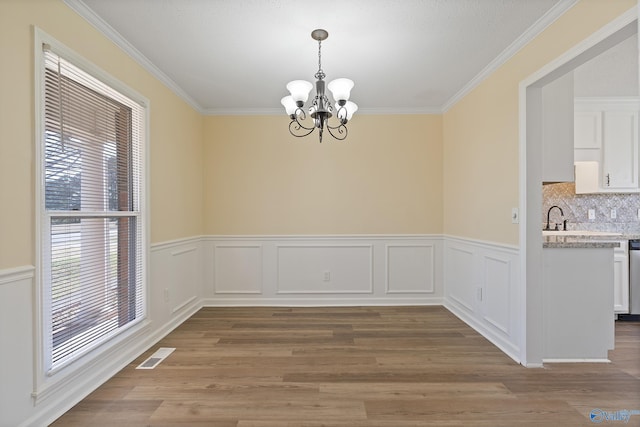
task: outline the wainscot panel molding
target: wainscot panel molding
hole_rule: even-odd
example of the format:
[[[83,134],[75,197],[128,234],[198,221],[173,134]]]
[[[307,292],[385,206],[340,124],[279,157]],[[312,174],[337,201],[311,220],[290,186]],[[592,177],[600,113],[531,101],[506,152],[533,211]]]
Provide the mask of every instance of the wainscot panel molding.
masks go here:
[[[445,291],[444,306],[493,343],[513,359],[519,363],[521,341],[518,312],[517,308],[520,300],[519,269],[519,251],[517,247],[450,236],[444,236],[444,286]]]
[[[434,244],[417,244],[390,244],[386,245],[386,289],[388,294],[399,293],[405,294],[410,293],[414,293],[431,294],[435,293],[436,253],[436,248]]]
[[[437,235],[350,235],[346,236],[209,236],[204,238],[205,244],[205,306],[275,306],[380,305],[421,305],[442,304],[444,293],[442,285],[442,237]]]
[[[276,245],[277,255],[277,294],[373,294],[373,245],[369,244],[365,245],[304,245]]]

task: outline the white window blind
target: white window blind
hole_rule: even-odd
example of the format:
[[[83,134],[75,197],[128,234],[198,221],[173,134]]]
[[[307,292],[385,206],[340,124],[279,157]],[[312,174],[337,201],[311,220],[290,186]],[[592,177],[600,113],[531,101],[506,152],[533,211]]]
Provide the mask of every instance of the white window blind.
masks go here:
[[[45,369],[50,372],[64,365],[116,335],[145,317],[145,287],[143,282],[144,238],[141,206],[143,188],[142,184],[144,107],[108,86],[48,49],[44,45],[44,132],[41,163],[43,180],[41,229],[43,276],[43,311],[45,338]]]

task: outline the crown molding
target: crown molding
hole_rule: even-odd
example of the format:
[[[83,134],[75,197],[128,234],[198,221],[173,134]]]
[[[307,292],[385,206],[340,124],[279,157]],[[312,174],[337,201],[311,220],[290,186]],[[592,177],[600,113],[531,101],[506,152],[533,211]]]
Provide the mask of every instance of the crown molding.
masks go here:
[[[87,21],[110,40],[117,46],[131,57],[151,74],[165,85],[199,113],[204,114],[203,108],[191,97],[168,76],[157,67],[119,33],[98,15],[81,0],[63,0],[66,5]]]
[[[259,116],[274,115],[279,116],[284,115],[283,108],[242,108],[228,109],[212,108],[203,110],[202,114],[210,116],[237,116],[250,115]],[[442,114],[443,111],[439,108],[363,108],[358,110],[358,115],[414,115],[437,114]]]
[[[577,3],[580,0],[561,0],[548,11],[503,51],[495,58],[461,89],[442,106],[442,113],[446,112],[504,64],[530,42],[534,39]]]
[[[285,114],[284,109],[282,108],[271,107],[269,108],[210,108],[202,110],[202,114],[209,116],[246,116],[250,115],[259,116],[276,115],[280,116]]]

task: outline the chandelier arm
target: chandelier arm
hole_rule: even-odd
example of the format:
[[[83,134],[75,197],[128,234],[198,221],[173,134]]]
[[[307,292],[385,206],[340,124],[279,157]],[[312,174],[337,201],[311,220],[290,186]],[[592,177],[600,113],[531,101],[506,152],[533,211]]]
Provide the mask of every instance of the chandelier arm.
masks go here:
[[[338,140],[343,140],[347,137],[348,131],[347,127],[343,124],[341,123],[337,126],[334,127],[330,126],[327,122],[327,129],[333,138],[337,139]],[[332,131],[337,131],[337,135]]]
[[[292,116],[292,122],[295,122],[297,127],[303,129],[312,131],[315,127],[307,127],[303,125],[300,121],[300,120],[304,120],[306,119],[306,115],[305,111],[301,108],[297,108],[295,112]]]
[[[299,120],[300,117],[303,121],[306,117],[306,113],[299,107],[291,117],[292,119],[289,125],[289,130],[292,135],[296,137],[303,137],[308,135],[312,133],[315,127],[307,127],[302,124]]]

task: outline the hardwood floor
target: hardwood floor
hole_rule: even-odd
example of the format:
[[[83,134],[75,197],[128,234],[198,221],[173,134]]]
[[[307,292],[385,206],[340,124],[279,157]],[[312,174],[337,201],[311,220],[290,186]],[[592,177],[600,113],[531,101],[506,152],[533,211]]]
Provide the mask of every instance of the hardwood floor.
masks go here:
[[[291,426],[386,427],[438,425],[443,426],[593,426],[588,414],[596,407],[606,411],[640,410],[640,323],[627,322],[616,324],[616,350],[611,352],[611,364],[551,364],[542,369],[528,369],[517,364],[443,307],[353,307],[349,308],[204,308],[151,349],[57,420],[52,426],[155,426],[286,427]],[[135,370],[137,366],[159,347],[176,347],[176,351],[153,370]],[[629,422],[607,421],[603,424],[640,425],[640,415],[633,415]]]

